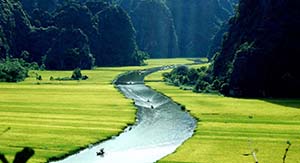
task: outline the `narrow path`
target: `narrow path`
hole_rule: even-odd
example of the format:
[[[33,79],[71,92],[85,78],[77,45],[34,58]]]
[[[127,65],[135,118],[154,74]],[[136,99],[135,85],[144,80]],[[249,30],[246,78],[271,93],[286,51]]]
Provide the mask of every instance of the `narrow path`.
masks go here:
[[[133,99],[138,110],[137,113],[137,119],[135,125],[129,127],[119,136],[104,142],[96,146],[69,157],[57,163],[152,163],[173,152],[186,140],[191,137],[196,126],[196,121],[188,113],[181,110],[180,106],[167,97],[159,93],[144,85],[144,77],[149,74],[157,71],[172,67],[163,67],[161,68],[154,68],[146,70],[130,72],[122,75],[114,82],[117,88],[128,98]],[[103,149],[104,155],[98,157],[96,153]]]

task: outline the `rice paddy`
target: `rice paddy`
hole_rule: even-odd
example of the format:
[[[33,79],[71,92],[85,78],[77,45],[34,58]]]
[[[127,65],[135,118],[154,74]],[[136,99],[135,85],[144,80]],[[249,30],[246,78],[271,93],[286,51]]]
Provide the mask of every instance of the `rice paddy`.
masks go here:
[[[52,81],[49,77],[68,77],[73,73],[69,71],[31,71],[29,78],[20,83],[0,83],[0,152],[4,154],[11,162],[16,152],[27,146],[32,147],[35,151],[34,157],[30,159],[28,163],[40,163],[45,162],[51,158],[59,158],[95,143],[102,141],[120,133],[129,124],[134,123],[136,111],[131,100],[125,99],[114,87],[111,82],[117,75],[130,70],[142,69],[164,65],[192,63],[192,60],[182,59],[160,60],[149,60],[147,66],[137,67],[99,68],[81,72],[90,78],[85,81]],[[196,94],[190,91],[185,91],[163,83],[161,75],[164,72],[158,72],[147,77],[148,85],[170,97],[187,108],[193,116],[199,119],[197,130],[192,138],[187,141],[173,154],[166,157],[158,162],[165,163],[249,163],[254,162],[251,152],[255,150],[260,163],[281,163],[283,155],[287,146],[286,141],[291,141],[292,145],[288,153],[286,163],[300,163],[300,99],[242,99],[230,98],[209,94]],[[36,80],[36,74],[42,75],[42,81]]]
[[[300,163],[300,99],[243,99],[224,97],[219,95],[207,94],[197,94],[190,91],[186,91],[173,86],[167,85],[161,81],[161,76],[162,72],[158,72],[149,76],[146,80],[155,81],[157,82],[148,82],[147,84],[158,91],[163,93],[179,103],[186,106],[193,116],[199,119],[196,131],[193,137],[185,142],[176,152],[162,159],[159,163],[255,163],[252,153],[254,150],[260,163],[282,163],[286,147],[289,140],[292,144],[286,158],[286,163]]]
[[[92,70],[82,71],[82,75],[86,75],[90,78],[85,81],[64,81],[50,80],[50,78],[57,78],[70,77],[73,71],[32,71],[28,74],[31,76],[23,82],[17,83],[0,83],[0,152],[4,154],[11,163],[16,152],[28,146],[34,149],[35,153],[34,157],[29,160],[29,163],[40,163],[45,162],[50,159],[63,157],[90,145],[107,139],[122,132],[127,125],[134,123],[136,111],[131,100],[125,99],[114,87],[111,83],[118,75],[127,71],[160,66],[164,64],[193,63],[191,60],[181,59],[172,59],[168,60],[147,60],[147,66],[135,67],[99,68]],[[41,81],[36,79],[37,74],[43,76]]]

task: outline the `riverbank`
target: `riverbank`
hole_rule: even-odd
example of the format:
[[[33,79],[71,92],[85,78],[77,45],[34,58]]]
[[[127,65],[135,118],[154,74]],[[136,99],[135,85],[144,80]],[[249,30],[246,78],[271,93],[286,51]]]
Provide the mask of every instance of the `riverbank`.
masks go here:
[[[127,68],[121,69],[100,68],[90,71],[83,71],[82,73],[90,77],[87,81],[49,81],[50,76],[57,77],[71,76],[72,72],[66,71],[61,71],[57,72],[51,71],[44,71],[36,72],[43,77],[43,81],[36,81],[35,77],[28,78],[25,82],[16,84],[4,83],[0,83],[0,114],[1,118],[0,127],[1,132],[10,126],[10,130],[1,136],[0,143],[0,151],[6,155],[11,161],[15,153],[26,146],[32,147],[37,152],[29,163],[45,162],[49,159],[54,157],[58,158],[70,153],[72,153],[82,148],[108,138],[121,132],[129,124],[134,123],[136,112],[131,100],[126,99],[110,84],[113,78],[120,73],[127,71]]]
[[[148,66],[111,68],[97,68],[93,70],[81,71],[90,78],[85,81],[56,81],[50,80],[51,75],[53,78],[62,77],[71,77],[72,71],[35,71],[30,72],[30,77],[23,82],[19,83],[0,83],[0,114],[1,118],[0,127],[0,132],[10,129],[2,135],[0,135],[0,152],[5,154],[11,162],[16,152],[27,146],[32,147],[36,152],[33,158],[29,159],[29,163],[38,163],[45,162],[51,158],[59,158],[70,154],[90,145],[107,139],[122,132],[127,125],[134,123],[136,111],[131,100],[126,99],[120,93],[111,83],[115,77],[122,73],[133,70],[149,68],[167,64],[188,63],[194,62],[186,59],[161,59],[157,60],[148,60]],[[36,80],[36,73],[42,76],[42,81]]]
[[[153,163],[173,152],[186,140],[192,136],[197,122],[186,112],[182,111],[181,107],[168,98],[160,94],[148,87],[144,85],[144,77],[152,73],[168,67],[161,67],[128,72],[121,75],[114,81],[115,86],[129,99],[132,99],[137,109],[136,123],[126,129],[127,130],[118,136],[103,142],[93,147],[84,150],[76,154],[54,163],[80,163],[84,162],[91,163],[118,163],[122,162],[131,163]],[[97,156],[96,154],[101,148],[104,152],[104,156],[102,157]]]
[[[181,90],[177,87],[167,85],[162,82],[161,72],[156,72],[145,79],[153,82],[145,83],[154,89],[170,97],[175,101],[185,106],[193,115],[199,119],[198,126],[195,135],[181,146],[175,153],[170,155],[159,161],[159,163],[250,163],[254,162],[253,158],[251,154],[252,150],[258,149],[257,156],[259,162],[263,162],[282,163],[282,158],[284,154],[287,140],[291,141],[292,145],[288,153],[286,162],[295,163],[299,163],[300,143],[300,100],[296,99],[240,99],[224,97],[218,95],[206,94],[197,94],[190,91]]]

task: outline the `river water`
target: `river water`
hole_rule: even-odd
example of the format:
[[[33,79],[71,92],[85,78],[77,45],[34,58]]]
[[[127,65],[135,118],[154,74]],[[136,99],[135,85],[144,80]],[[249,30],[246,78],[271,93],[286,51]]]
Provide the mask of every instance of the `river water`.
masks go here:
[[[136,123],[132,126],[129,126],[123,133],[116,137],[88,149],[82,151],[55,163],[153,163],[169,154],[173,153],[184,141],[191,137],[196,126],[196,120],[190,116],[187,112],[182,111],[180,106],[167,97],[159,93],[144,85],[144,77],[149,74],[164,68],[155,68],[146,70],[129,72],[119,77],[115,82],[116,87],[129,99],[133,99],[138,110]],[[104,150],[104,156],[97,156],[97,152],[103,148]]]

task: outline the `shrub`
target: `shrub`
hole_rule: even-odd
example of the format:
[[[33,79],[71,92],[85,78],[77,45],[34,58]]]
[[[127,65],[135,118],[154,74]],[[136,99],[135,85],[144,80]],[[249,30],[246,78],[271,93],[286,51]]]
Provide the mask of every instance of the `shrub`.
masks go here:
[[[223,83],[225,84],[222,84],[220,92],[221,93],[225,95],[228,95],[229,93],[229,84],[227,83]]]
[[[87,80],[88,78],[88,76],[87,75],[83,75],[81,79],[83,80]]]
[[[41,81],[42,80],[42,76],[37,74],[36,79],[37,80]]]
[[[197,92],[207,92],[209,88],[210,84],[207,82],[202,80],[198,80],[194,88],[194,91]]]
[[[76,80],[87,80],[89,77],[86,75],[82,75],[81,70],[80,68],[77,68],[73,70],[73,73],[71,77],[59,77],[55,78],[51,76],[50,79],[51,80],[65,81]]]
[[[73,80],[78,80],[82,79],[82,75],[81,70],[80,68],[76,68],[76,70],[75,68],[71,77]]]
[[[215,90],[220,90],[221,86],[221,82],[217,79],[215,79],[212,84],[212,89]]]
[[[180,66],[176,68],[171,71],[171,74],[182,75],[187,75],[189,70],[187,66]]]
[[[17,59],[7,59],[5,60],[0,61],[0,82],[19,82],[25,80],[26,77],[28,77],[28,69],[21,64],[25,61]]]

